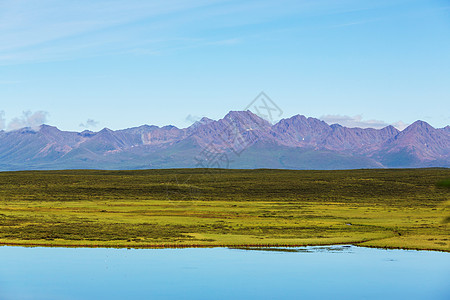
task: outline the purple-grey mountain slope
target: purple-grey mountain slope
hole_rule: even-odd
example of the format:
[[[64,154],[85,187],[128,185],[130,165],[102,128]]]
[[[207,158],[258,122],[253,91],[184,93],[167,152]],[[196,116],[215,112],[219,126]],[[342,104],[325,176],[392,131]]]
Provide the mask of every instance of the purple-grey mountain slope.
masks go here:
[[[217,121],[205,118],[184,129],[171,126],[160,127],[147,125],[115,131],[105,128],[97,132],[86,131],[80,132],[61,131],[55,127],[43,125],[36,129],[26,128],[8,132],[0,131],[0,170],[57,169],[85,168],[106,169],[129,169],[195,167],[267,168],[313,169],[383,168],[388,167],[450,167],[450,127],[436,129],[422,121],[415,122],[401,132],[391,126],[380,129],[347,128],[337,124],[330,125],[320,120],[299,115],[284,119],[273,125],[249,111],[232,111],[223,118]]]

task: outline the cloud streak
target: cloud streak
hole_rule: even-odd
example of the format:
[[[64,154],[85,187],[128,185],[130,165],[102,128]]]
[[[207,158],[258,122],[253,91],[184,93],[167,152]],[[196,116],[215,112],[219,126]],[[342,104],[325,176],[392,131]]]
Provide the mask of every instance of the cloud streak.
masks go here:
[[[94,128],[98,126],[99,122],[92,119],[86,119],[88,120],[84,123],[80,123],[79,126],[83,128]]]
[[[202,118],[195,115],[188,114],[185,119],[185,122],[191,124],[192,124],[200,120]]]
[[[34,112],[28,111],[24,111],[22,115],[23,116],[13,118],[8,124],[7,129],[9,131],[15,130],[27,127],[34,129],[38,128],[42,124],[46,123],[48,114],[48,112],[44,111],[37,111],[33,113]]]
[[[8,85],[21,83],[21,81],[9,80],[0,80],[0,85]]]
[[[239,44],[249,36],[265,36],[267,33],[263,26],[258,30],[250,31],[237,29],[271,22],[284,17],[316,15],[335,13],[340,6],[329,0],[318,0],[313,2],[293,0],[285,0],[280,3],[268,0],[254,1],[202,0],[143,1],[131,0],[127,1],[109,0],[88,1],[22,0],[5,0],[0,3],[0,64],[13,64],[40,61],[48,61],[72,59],[110,54],[137,52],[153,54],[165,50],[212,46],[221,47]],[[354,7],[370,9],[373,5],[355,3]]]
[[[362,115],[349,116],[345,115],[324,115],[319,118],[329,124],[339,124],[346,127],[352,128],[356,127],[363,128],[371,128],[380,129],[385,127],[391,125],[395,127],[399,130],[405,129],[408,125],[401,121],[396,122],[391,124],[380,120],[373,120],[375,119],[365,120],[363,119]]]
[[[6,125],[6,120],[4,119],[4,115],[5,115],[4,111],[0,111],[0,130],[4,130],[6,126],[5,123]]]
[[[154,42],[148,40],[159,40],[159,45],[177,38],[176,32],[167,31],[184,20],[177,18],[172,14],[189,11],[193,9],[225,2],[225,0],[217,0],[213,1],[201,0],[186,1],[182,0],[166,1],[129,1],[103,0],[92,2],[60,2],[51,0],[29,1],[6,0],[0,3],[0,63],[4,64],[37,61],[59,60],[103,54],[107,48],[112,53],[138,48],[144,45],[153,46]]]

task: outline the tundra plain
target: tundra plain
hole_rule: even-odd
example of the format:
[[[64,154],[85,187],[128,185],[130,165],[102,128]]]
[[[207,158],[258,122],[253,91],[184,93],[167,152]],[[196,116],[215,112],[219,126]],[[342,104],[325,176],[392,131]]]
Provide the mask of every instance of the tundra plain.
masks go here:
[[[0,172],[0,244],[30,246],[98,247],[156,248],[161,247],[257,247],[347,244],[372,247],[450,251],[450,208],[449,169],[378,169],[331,171],[287,170],[268,170],[178,169],[122,171],[80,170]]]

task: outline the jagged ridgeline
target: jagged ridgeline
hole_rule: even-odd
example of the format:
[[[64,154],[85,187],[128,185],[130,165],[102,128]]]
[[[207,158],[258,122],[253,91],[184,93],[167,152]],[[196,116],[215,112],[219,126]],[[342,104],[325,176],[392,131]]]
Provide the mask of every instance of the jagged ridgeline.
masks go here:
[[[336,124],[330,125],[318,119],[297,115],[272,124],[248,111],[232,111],[218,121],[205,118],[184,129],[171,126],[162,127],[145,125],[138,127],[114,131],[106,128],[100,131],[67,132],[48,125],[0,133],[0,170],[59,169],[132,169],[209,167],[199,162],[205,152],[226,155],[226,160],[211,166],[215,167],[234,168],[334,169],[427,167],[450,167],[450,126],[437,129],[422,121],[417,121],[402,131],[390,126],[381,129],[365,128],[348,128]]]

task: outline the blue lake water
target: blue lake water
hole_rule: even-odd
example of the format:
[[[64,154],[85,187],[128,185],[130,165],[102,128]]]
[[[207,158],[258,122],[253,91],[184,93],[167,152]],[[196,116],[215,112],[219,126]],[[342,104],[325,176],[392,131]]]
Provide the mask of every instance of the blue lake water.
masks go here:
[[[41,247],[31,248],[2,246],[0,250],[0,299],[183,299],[397,299],[450,299],[450,254],[439,252],[372,249],[350,246],[338,246],[293,248],[294,252],[230,249],[226,248],[172,249],[45,248]]]

